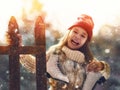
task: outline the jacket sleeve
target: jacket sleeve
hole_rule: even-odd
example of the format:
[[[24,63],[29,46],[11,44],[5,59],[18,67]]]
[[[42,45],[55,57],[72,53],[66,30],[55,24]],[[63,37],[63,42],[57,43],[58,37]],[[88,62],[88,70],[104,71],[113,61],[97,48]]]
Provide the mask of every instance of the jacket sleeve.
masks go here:
[[[103,62],[104,68],[102,71],[99,72],[105,77],[103,78],[108,79],[110,76],[110,68],[109,64],[104,61],[100,61],[102,64]]]

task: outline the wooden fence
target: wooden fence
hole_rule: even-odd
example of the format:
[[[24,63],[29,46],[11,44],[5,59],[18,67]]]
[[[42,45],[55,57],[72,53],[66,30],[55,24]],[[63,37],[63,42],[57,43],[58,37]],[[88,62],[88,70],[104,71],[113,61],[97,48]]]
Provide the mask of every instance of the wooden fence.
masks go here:
[[[7,33],[9,37],[9,45],[7,46],[0,46],[0,55],[9,55],[9,90],[20,90],[20,70],[19,55],[22,54],[34,54],[36,58],[36,84],[37,90],[47,90],[47,86],[46,69],[46,58],[45,51],[46,53],[45,40],[45,25],[41,17],[42,16],[38,16],[38,18],[36,19],[34,31],[35,41],[35,45],[33,46],[24,46],[20,45],[21,42],[19,38],[20,38],[19,35],[19,30],[17,22],[15,17],[13,16],[11,16],[8,26],[8,31]]]

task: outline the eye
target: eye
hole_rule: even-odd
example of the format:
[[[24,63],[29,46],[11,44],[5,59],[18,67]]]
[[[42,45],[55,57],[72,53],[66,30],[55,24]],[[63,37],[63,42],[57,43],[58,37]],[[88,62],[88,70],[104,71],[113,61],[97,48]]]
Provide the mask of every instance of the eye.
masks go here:
[[[77,31],[73,31],[73,32],[77,34]]]
[[[75,33],[76,35],[78,33],[76,29],[72,31]]]
[[[85,35],[81,35],[81,37],[86,38],[86,36]]]

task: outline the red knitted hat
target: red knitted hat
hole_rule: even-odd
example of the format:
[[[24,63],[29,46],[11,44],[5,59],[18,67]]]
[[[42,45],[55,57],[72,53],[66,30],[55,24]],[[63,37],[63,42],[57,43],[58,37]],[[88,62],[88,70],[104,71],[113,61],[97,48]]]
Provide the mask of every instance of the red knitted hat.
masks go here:
[[[81,27],[86,30],[86,31],[88,34],[88,40],[90,41],[92,37],[92,33],[94,32],[92,32],[94,25],[94,23],[92,17],[88,15],[84,14],[83,14],[81,15],[79,16],[81,17],[78,17],[76,22],[70,27],[67,29],[71,30],[73,27],[77,26]]]

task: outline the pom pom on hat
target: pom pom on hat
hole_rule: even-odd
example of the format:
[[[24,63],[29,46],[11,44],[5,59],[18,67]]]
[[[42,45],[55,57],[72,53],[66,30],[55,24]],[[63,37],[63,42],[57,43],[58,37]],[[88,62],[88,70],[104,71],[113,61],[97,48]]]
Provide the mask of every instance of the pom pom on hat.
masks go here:
[[[92,30],[93,32],[94,23],[92,17],[88,15],[84,14],[80,15],[77,19],[77,20],[72,26],[68,28],[70,30],[74,27],[76,26],[81,27],[86,30],[86,31],[88,34],[88,40],[90,41],[92,37],[92,32],[93,34]]]

